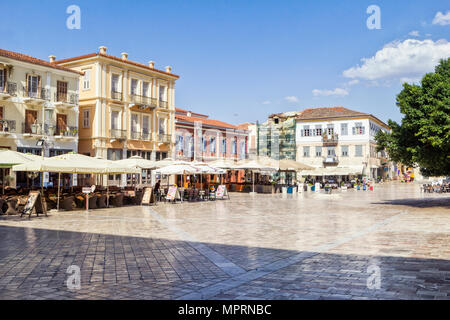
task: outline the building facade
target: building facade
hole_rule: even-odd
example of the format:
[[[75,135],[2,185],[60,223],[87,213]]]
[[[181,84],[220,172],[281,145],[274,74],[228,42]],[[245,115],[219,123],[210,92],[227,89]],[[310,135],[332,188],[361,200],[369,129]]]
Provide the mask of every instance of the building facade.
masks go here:
[[[58,65],[67,67],[83,72],[84,76],[80,79],[79,136],[79,153],[114,160],[123,159],[137,155],[147,159],[158,160],[171,156],[175,141],[175,83],[179,76],[173,74],[170,67],[166,67],[164,71],[155,68],[155,64],[152,60],[146,65],[129,60],[126,52],[120,58],[107,54],[107,48],[102,46],[97,53],[56,61]]]
[[[175,119],[176,123],[176,159],[187,161],[211,161],[220,159],[235,160],[248,159],[248,131],[237,126],[220,121],[211,119],[206,115],[195,113],[181,109],[176,109]]]
[[[395,165],[388,160],[385,152],[377,152],[375,137],[379,129],[386,132],[390,130],[386,124],[373,115],[355,111],[342,107],[334,107],[330,108],[323,108],[307,109],[298,114],[296,118],[296,140],[297,152],[296,157],[297,161],[310,165],[318,169],[325,168],[332,172],[337,172],[342,176],[363,176],[374,179],[381,178],[394,178],[396,170]]]
[[[20,152],[46,156],[46,157],[58,155],[78,150],[78,84],[82,74],[81,72],[53,64],[54,57],[50,55],[50,63],[27,55],[0,49],[0,147]]]

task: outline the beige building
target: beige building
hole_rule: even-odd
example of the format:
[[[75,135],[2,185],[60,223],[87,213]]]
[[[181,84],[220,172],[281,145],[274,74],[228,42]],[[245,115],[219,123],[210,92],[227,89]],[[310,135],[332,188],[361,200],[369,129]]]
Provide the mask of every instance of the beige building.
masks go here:
[[[134,155],[138,155],[148,159],[158,160],[172,155],[175,138],[174,118],[175,112],[175,82],[179,77],[171,72],[171,67],[166,67],[164,71],[155,68],[155,64],[152,60],[146,65],[129,60],[126,52],[120,58],[107,54],[107,47],[100,47],[99,52],[62,60],[56,61],[58,65],[71,68],[84,73],[84,77],[80,78],[79,147],[79,153],[114,160],[128,158]]]
[[[38,155],[51,156],[77,151],[78,147],[78,82],[83,73],[23,54],[0,49],[0,148]],[[26,179],[19,177],[17,182],[20,186]]]

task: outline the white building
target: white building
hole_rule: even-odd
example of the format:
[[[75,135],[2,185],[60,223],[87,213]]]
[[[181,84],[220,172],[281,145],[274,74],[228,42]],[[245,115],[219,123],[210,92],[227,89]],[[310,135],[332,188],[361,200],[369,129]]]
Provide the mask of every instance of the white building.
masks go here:
[[[296,157],[297,161],[313,166],[315,170],[301,173],[305,176],[313,176],[320,179],[334,177],[340,180],[347,180],[352,177],[385,178],[393,178],[397,170],[389,160],[384,152],[377,153],[375,137],[379,130],[390,131],[389,127],[373,115],[355,111],[342,107],[333,107],[329,108],[322,108],[306,109],[296,116]]]
[[[78,81],[82,73],[54,64],[54,57],[50,56],[50,63],[27,55],[0,49],[0,148],[38,155],[52,156],[78,150]],[[42,146],[43,139],[47,142]]]

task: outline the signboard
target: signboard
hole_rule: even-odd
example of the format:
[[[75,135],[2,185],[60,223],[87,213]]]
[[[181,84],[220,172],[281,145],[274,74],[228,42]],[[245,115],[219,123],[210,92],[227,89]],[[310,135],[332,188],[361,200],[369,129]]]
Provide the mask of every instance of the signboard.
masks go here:
[[[83,187],[82,190],[83,193],[88,194],[92,192],[92,191],[91,187]]]
[[[77,186],[77,174],[73,174],[72,177],[72,186]]]
[[[21,213],[21,216],[28,214],[30,218],[34,208],[34,211],[38,217],[39,213],[43,213],[47,216],[46,210],[43,203],[41,195],[42,194],[38,191],[30,191],[26,204]]]
[[[155,202],[154,199],[153,188],[151,187],[148,187],[144,188],[144,193],[141,201],[141,205],[148,205]]]
[[[175,200],[175,198],[177,194],[177,187],[175,186],[171,186],[170,188],[169,186],[168,192],[166,198],[166,200]]]
[[[224,198],[222,197],[227,196],[229,200],[229,195],[227,189],[225,185],[219,185],[216,192],[216,198]]]
[[[45,172],[43,173],[44,179],[44,184],[49,182],[49,172]]]

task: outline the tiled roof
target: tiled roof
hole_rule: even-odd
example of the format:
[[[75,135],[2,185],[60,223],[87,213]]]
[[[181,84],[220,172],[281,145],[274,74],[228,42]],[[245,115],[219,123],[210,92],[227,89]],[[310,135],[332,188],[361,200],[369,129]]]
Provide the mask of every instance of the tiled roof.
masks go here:
[[[247,122],[243,123],[236,126],[241,130],[248,130],[249,126],[254,125],[254,123]]]
[[[303,120],[317,119],[334,118],[350,117],[365,116],[370,116],[370,114],[360,112],[351,110],[344,107],[325,107],[321,108],[311,108],[303,110],[299,115],[297,115],[296,119]]]
[[[176,108],[176,112],[179,113],[183,113],[181,114],[187,115],[188,111],[189,113],[190,111],[184,109],[178,108]],[[204,118],[208,118],[209,117],[208,115],[192,112],[191,111],[191,115],[196,115]]]
[[[84,73],[65,67],[54,64],[31,56],[19,53],[6,50],[2,49],[0,49],[0,56],[13,59],[16,60],[26,62],[51,68],[74,73],[82,75],[84,75]]]
[[[121,58],[110,55],[97,52],[76,57],[74,57],[56,61],[55,63],[58,64],[62,64],[75,61],[89,58],[97,56],[99,56],[125,63],[150,70],[177,78],[179,78],[179,76],[175,74],[170,73],[154,68],[152,68],[147,65],[142,64],[134,61],[128,60],[124,60]]]
[[[184,115],[176,114],[175,117],[176,120],[193,123],[196,122],[200,122],[204,125],[207,125],[229,129],[238,129],[238,127],[234,125],[220,121],[216,120],[198,117],[193,116],[189,117]]]

